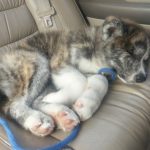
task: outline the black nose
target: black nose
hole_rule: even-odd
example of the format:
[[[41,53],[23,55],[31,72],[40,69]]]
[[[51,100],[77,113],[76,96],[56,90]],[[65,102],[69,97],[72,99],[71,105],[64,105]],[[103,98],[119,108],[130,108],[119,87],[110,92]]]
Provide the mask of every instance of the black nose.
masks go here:
[[[144,82],[146,79],[146,75],[142,74],[144,73],[140,73],[136,75],[136,82]]]

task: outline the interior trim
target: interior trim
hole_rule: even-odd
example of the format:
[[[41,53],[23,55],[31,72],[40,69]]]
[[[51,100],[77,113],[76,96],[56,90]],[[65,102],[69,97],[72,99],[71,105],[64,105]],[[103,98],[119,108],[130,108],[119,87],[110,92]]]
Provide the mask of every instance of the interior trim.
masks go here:
[[[104,19],[99,19],[88,17],[87,18],[87,19],[90,25],[93,26],[97,26],[102,25],[102,24],[104,21]],[[141,24],[143,27],[149,30],[150,30],[150,25],[142,24]]]
[[[79,3],[85,15],[92,18],[103,19],[108,16],[111,15],[113,15],[121,17],[129,18],[138,22],[142,24],[150,24],[150,18],[149,20],[150,12],[150,3],[141,3],[143,4],[137,3],[128,3],[124,1],[116,2],[106,2],[99,0],[79,0]]]
[[[150,0],[126,0],[127,2],[131,2],[142,3],[150,3]]]

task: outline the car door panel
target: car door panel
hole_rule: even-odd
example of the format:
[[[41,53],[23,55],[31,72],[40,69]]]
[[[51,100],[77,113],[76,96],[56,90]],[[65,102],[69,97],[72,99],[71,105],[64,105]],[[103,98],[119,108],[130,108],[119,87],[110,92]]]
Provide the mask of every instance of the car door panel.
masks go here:
[[[141,1],[137,0],[126,0],[128,1],[122,0],[85,0],[78,0],[79,4],[82,9],[83,12],[87,17],[91,18],[100,19],[104,19],[106,16],[113,15],[121,17],[129,18],[138,22],[142,24],[150,24],[150,0],[145,0]]]

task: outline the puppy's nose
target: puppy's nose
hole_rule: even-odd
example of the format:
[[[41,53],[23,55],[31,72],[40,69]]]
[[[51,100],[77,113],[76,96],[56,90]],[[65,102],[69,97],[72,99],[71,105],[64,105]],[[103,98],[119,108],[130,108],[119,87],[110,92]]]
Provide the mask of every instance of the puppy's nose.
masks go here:
[[[142,74],[144,73],[140,73],[136,75],[136,82],[144,82],[146,79],[146,75]]]

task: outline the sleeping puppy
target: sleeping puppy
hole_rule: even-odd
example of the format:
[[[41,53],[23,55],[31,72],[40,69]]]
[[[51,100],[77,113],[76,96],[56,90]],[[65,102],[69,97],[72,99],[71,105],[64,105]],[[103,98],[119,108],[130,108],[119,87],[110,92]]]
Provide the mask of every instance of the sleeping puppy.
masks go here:
[[[134,23],[114,17],[108,17],[102,26],[96,27],[91,27],[77,31],[53,31],[46,33],[39,33],[24,42],[18,50],[7,50],[0,53],[0,91],[9,99],[2,108],[5,113],[9,115],[18,122],[21,126],[30,131],[34,134],[40,136],[45,136],[51,133],[56,125],[56,126],[65,131],[71,131],[80,121],[84,121],[90,118],[100,106],[101,102],[106,94],[108,89],[108,80],[102,75],[98,75],[97,73],[100,68],[107,67],[114,68],[117,72],[119,77],[125,82],[131,83],[144,81],[146,78],[146,64],[149,54],[149,40],[145,30],[140,26]],[[50,81],[52,81],[58,91],[52,93],[49,93],[46,88]]]
[[[128,19],[123,19],[117,18],[113,16],[109,16],[106,20],[103,25],[103,39],[107,41],[107,44],[105,46],[110,50],[106,50],[105,53],[108,53],[106,57],[111,61],[110,64],[112,67],[116,68],[118,75],[118,76],[123,82],[128,83],[132,83],[137,82],[137,83],[145,81],[147,76],[148,62],[148,60],[150,52],[149,39],[147,31],[142,27],[134,22]],[[116,59],[117,62],[114,64],[115,61],[113,61],[110,59]],[[112,53],[113,57],[110,57],[110,52]],[[111,42],[108,42],[109,38]]]

